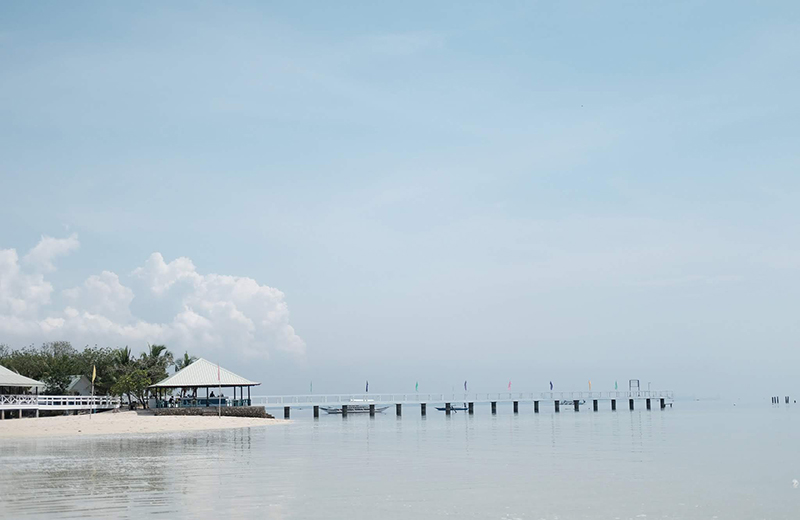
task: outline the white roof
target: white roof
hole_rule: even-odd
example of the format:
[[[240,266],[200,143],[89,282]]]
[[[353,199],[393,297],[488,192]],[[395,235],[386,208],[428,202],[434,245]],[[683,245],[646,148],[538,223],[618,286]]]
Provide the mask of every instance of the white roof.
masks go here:
[[[219,380],[218,377],[218,365],[202,358],[200,358],[185,368],[173,375],[151,386],[151,388],[156,387],[187,387],[240,386],[253,386],[260,385],[260,383],[251,381],[227,370],[223,368],[219,367]]]
[[[21,375],[1,365],[0,366],[0,386],[13,387],[24,387],[28,388],[33,387],[39,387],[43,388],[47,385],[41,382]]]

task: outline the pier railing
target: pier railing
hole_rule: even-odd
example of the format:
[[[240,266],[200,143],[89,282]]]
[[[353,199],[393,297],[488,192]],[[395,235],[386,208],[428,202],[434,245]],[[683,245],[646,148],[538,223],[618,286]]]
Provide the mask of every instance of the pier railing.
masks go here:
[[[303,406],[334,404],[346,404],[360,401],[364,404],[411,404],[431,403],[435,404],[468,402],[477,403],[500,402],[518,402],[568,400],[568,401],[581,400],[663,399],[673,401],[675,394],[671,391],[610,391],[600,392],[586,391],[575,391],[571,392],[506,392],[484,393],[422,393],[400,394],[338,394],[253,396],[251,400],[253,405],[270,407]]]
[[[0,395],[0,409],[15,410],[71,410],[108,409],[119,408],[122,400],[118,397],[102,396],[76,396],[42,395]]]

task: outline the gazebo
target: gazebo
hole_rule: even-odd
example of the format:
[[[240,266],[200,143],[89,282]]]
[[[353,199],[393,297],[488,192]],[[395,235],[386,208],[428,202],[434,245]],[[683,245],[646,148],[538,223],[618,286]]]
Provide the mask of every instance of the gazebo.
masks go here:
[[[156,408],[180,407],[250,406],[250,387],[262,384],[251,381],[201,357],[173,375],[149,387],[152,393],[156,394]],[[192,391],[190,395],[183,395],[169,402],[170,392],[175,389],[188,389]],[[221,389],[232,389],[233,397],[225,396]],[[247,398],[243,396],[247,388]],[[220,395],[213,395],[216,391]]]
[[[42,382],[21,375],[1,365],[0,366],[0,394],[24,394],[29,393],[32,388],[37,395],[40,388],[45,388],[46,384]]]

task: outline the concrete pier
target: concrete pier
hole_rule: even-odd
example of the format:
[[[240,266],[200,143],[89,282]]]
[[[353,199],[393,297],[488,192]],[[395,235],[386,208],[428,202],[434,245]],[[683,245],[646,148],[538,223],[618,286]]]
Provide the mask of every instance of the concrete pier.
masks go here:
[[[629,408],[632,412],[634,409],[634,399],[629,399]]]
[[[426,403],[422,403],[420,404],[421,416],[426,416]]]
[[[396,405],[396,415],[398,416],[402,416],[402,404],[398,403]]]
[[[593,411],[596,412],[598,411],[598,400],[596,399],[594,400],[593,401]]]
[[[539,401],[534,401],[534,413],[539,413]]]
[[[347,405],[342,405],[342,415],[343,417],[347,415],[348,409],[347,411],[348,407]]]
[[[651,410],[651,399],[649,398],[647,399],[646,400],[646,408],[647,410]]]
[[[473,402],[469,402],[468,405],[468,413],[469,415],[473,415],[474,413],[474,404]]]
[[[314,406],[313,407],[313,417],[315,418],[319,418],[319,407],[320,406],[316,405]]]
[[[556,413],[559,413],[560,411],[560,401],[556,400],[554,402],[554,408]]]
[[[285,406],[284,409],[284,417],[285,419],[289,419],[290,417],[290,408],[289,406]]]
[[[573,403],[574,407],[574,411],[579,411],[580,403],[580,401],[578,400],[574,400]]]
[[[611,409],[612,411],[616,411],[616,399],[611,399]]]
[[[665,400],[666,399],[662,398],[660,400],[660,407],[662,410],[665,409],[666,405]]]
[[[445,403],[445,411],[446,415],[450,415],[451,413],[451,403]]]
[[[492,401],[491,404],[491,412],[493,415],[497,413],[497,403],[496,401]]]
[[[513,401],[513,413],[515,414],[519,413],[519,409],[518,406],[519,402],[517,401]]]
[[[370,404],[369,407],[369,415],[372,417],[376,416],[375,415],[375,406],[374,404]]]

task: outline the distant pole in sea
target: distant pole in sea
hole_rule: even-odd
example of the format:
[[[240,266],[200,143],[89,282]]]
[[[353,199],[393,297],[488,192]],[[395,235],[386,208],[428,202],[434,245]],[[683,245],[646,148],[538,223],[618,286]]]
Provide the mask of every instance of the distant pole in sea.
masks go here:
[[[218,417],[221,418],[221,401],[222,403],[221,394],[221,382],[220,367],[218,362],[218,393],[217,397],[218,401]]]

